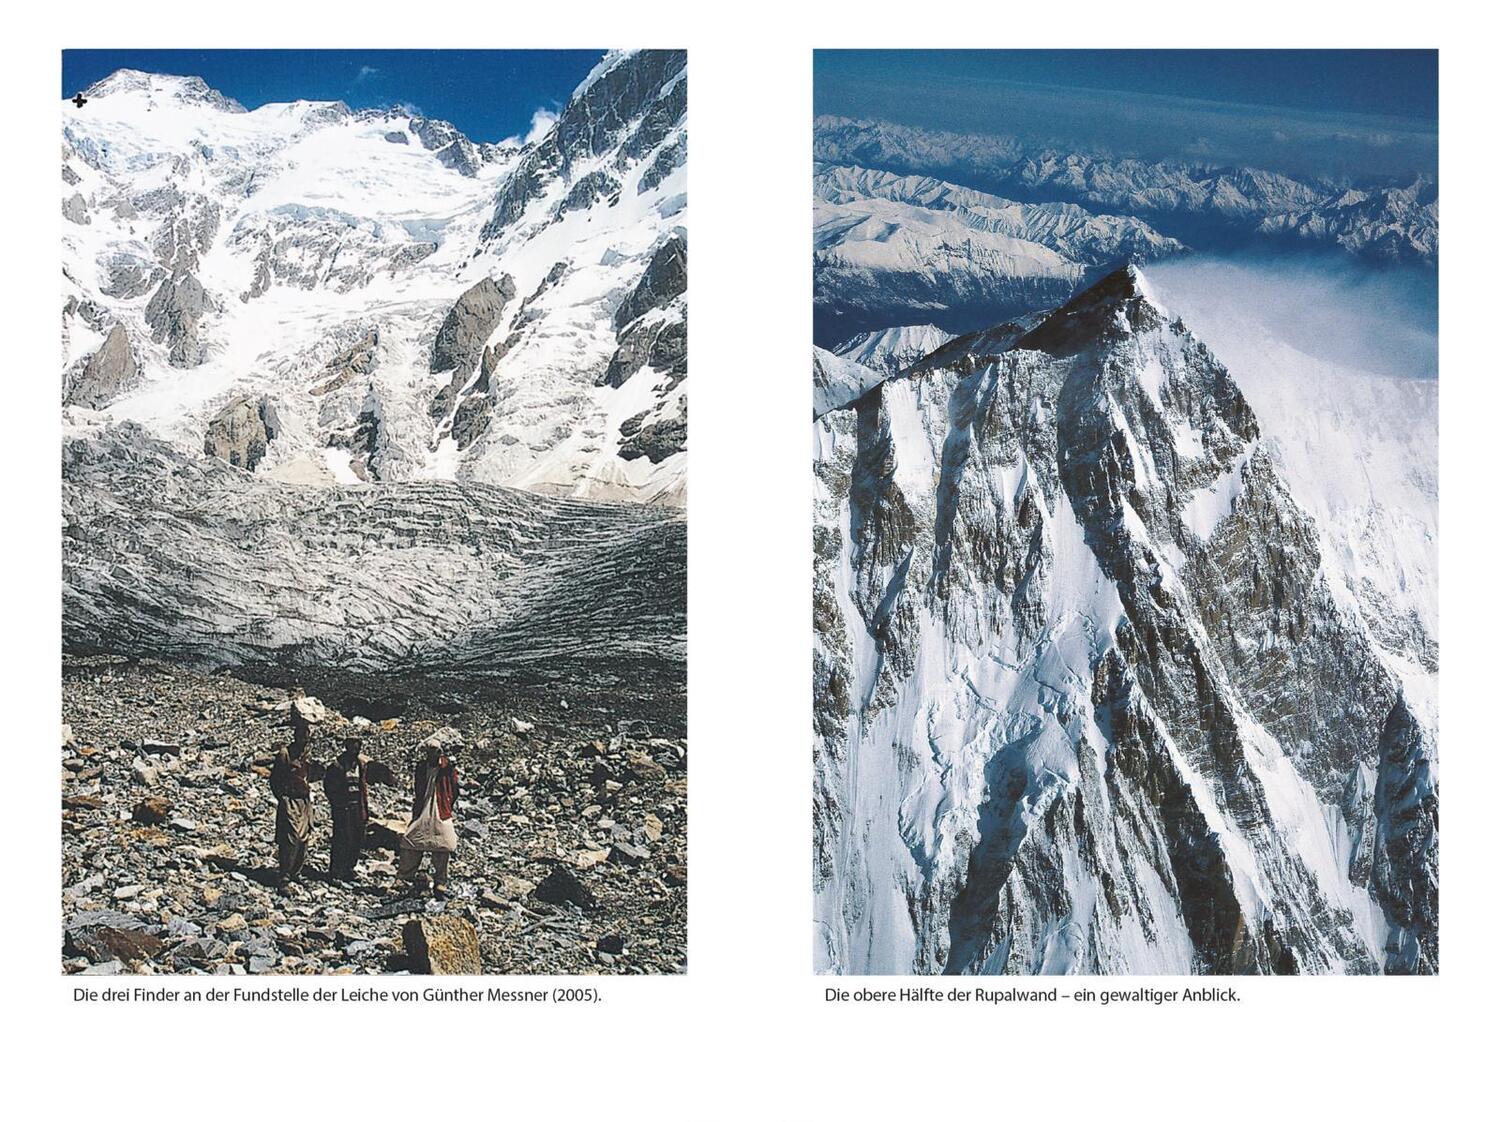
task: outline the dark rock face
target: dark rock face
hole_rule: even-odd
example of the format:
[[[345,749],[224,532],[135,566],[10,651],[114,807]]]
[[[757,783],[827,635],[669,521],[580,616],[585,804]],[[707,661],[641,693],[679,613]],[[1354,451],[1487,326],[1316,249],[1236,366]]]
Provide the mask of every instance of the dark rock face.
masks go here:
[[[680,233],[670,238],[656,251],[641,278],[616,311],[617,348],[599,381],[601,385],[620,386],[645,365],[650,365],[669,374],[668,390],[686,377],[687,355],[686,308],[676,315],[650,316],[652,312],[668,308],[687,292],[686,237]]]
[[[507,274],[498,283],[488,276],[463,293],[445,318],[433,345],[430,368],[434,374],[452,371],[452,379],[439,392],[430,407],[433,417],[443,417],[451,410],[454,399],[479,363],[490,335],[500,323],[505,307],[515,295],[515,284]]]
[[[168,360],[171,365],[181,367],[195,367],[206,359],[206,346],[200,338],[200,326],[202,318],[213,309],[212,300],[197,280],[191,274],[163,280],[146,307],[145,318],[152,331],[152,340],[169,346]]]
[[[679,397],[674,411],[668,395],[687,377],[686,238],[679,231],[658,248],[638,282],[615,313],[617,348],[598,380],[600,385],[619,387],[648,366],[664,376],[655,388],[658,404],[620,424],[619,457],[629,462],[644,457],[655,465],[685,450],[687,434],[687,398]]]
[[[670,379],[668,388],[677,384],[686,377],[687,330],[685,320],[680,319],[645,323],[632,323],[619,333],[617,349],[599,380],[599,385],[622,386],[629,378],[646,365],[668,372]]]
[[[556,214],[559,218],[572,211],[588,209],[602,199],[612,206],[618,202],[622,185],[615,177],[602,170],[597,170],[577,180],[564,198],[559,202]]]
[[[414,118],[411,123],[411,129],[425,148],[434,152],[440,163],[470,178],[476,177],[483,162],[482,155],[472,142],[448,122],[421,118]],[[387,134],[388,141],[394,136],[402,136],[405,143],[404,134]]]
[[[687,139],[683,136],[673,143],[661,149],[650,165],[642,174],[637,186],[637,194],[643,194],[655,188],[673,171],[686,162]]]
[[[627,58],[604,73],[579,97],[570,102],[555,126],[559,145],[570,161],[604,154],[623,130],[634,125],[635,131],[627,145],[635,158],[650,151],[667,132],[662,122],[676,122],[685,110],[685,82],[676,79],[686,69],[686,51],[643,50]],[[674,96],[680,91],[681,105]]]
[[[403,131],[392,131],[384,134],[384,138],[387,142],[405,145],[409,144],[409,138],[407,133]]]
[[[139,367],[124,326],[117,323],[112,327],[102,347],[87,359],[64,395],[64,403],[98,409],[105,406],[137,379]]]
[[[473,394],[464,398],[455,411],[450,431],[459,448],[466,449],[486,431],[490,421],[490,404],[487,398],[479,394]]]
[[[619,329],[652,309],[663,307],[687,290],[687,243],[685,235],[679,234],[668,239],[655,253],[640,281],[615,312],[615,326]]]
[[[452,370],[453,378],[432,403],[432,416],[441,417],[451,409],[453,400],[478,365],[490,335],[499,325],[499,319],[516,294],[516,282],[504,275],[497,283],[486,277],[460,296],[438,331],[438,337],[432,344],[432,361],[428,368],[437,375]]]
[[[268,398],[262,397],[257,402],[242,396],[226,405],[209,424],[204,443],[205,454],[217,457],[233,466],[253,471],[264,456],[270,442],[276,438],[280,425],[274,406]]]
[[[1344,610],[1324,579],[1316,528],[1292,499],[1261,442],[1258,422],[1226,369],[1189,332],[1146,299],[1135,272],[1123,269],[1077,297],[1001,351],[960,340],[820,419],[815,563],[816,876],[825,968],[858,972],[1304,973],[1436,970],[1436,788],[1429,737],[1359,617]]]
[[[1374,797],[1374,814],[1378,824],[1371,877],[1390,925],[1386,950],[1388,972],[1406,974],[1436,974],[1438,970],[1438,815],[1434,749],[1429,732],[1418,723],[1403,699],[1393,708],[1382,732],[1380,764]]]

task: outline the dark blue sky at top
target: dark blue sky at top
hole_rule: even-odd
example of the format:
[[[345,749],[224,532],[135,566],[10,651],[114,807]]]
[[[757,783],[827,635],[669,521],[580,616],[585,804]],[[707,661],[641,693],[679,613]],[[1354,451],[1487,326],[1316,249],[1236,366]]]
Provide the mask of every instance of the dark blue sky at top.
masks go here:
[[[1436,173],[1438,94],[1437,51],[1271,50],[880,50],[816,52],[814,96],[817,113],[878,119],[915,126],[1022,138],[1144,156],[1235,161],[1294,172],[1389,176]]]
[[[299,100],[342,100],[355,109],[403,104],[430,117],[448,120],[475,141],[493,141],[528,133],[536,109],[558,110],[605,52],[601,50],[89,50],[64,50],[62,70],[63,96],[69,96],[121,68],[201,77],[213,88],[253,109],[265,103]]]

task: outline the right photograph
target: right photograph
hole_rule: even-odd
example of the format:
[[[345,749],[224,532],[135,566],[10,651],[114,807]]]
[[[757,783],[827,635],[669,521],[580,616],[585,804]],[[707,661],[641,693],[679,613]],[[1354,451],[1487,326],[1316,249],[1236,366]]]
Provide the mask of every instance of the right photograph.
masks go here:
[[[1438,972],[1438,53],[1434,51],[1120,51],[816,51],[814,60],[813,655],[815,969],[827,974],[1433,974]]]

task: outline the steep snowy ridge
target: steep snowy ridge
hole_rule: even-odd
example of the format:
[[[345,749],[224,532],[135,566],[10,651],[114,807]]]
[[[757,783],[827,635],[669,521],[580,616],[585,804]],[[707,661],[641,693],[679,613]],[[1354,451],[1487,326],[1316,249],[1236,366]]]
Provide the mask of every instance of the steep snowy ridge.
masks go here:
[[[1129,267],[1108,276],[1046,318],[957,340],[815,421],[815,875],[820,968],[834,972],[1092,973],[1428,972],[1437,970],[1437,787],[1433,730],[1344,578],[1321,555],[1327,537],[1289,489],[1257,416],[1227,370]]]
[[[282,423],[254,470],[274,478],[314,484],[442,479],[506,484],[558,495],[679,505],[686,496],[686,73],[682,51],[611,52],[580,87],[548,134],[532,145],[474,143],[449,124],[394,109],[353,111],[338,101],[270,104],[248,112],[196,79],[120,71],[86,91],[87,105],[63,104],[64,400],[139,424],[186,452],[199,453],[214,422],[247,400],[268,402]],[[440,363],[442,325],[457,317],[470,336],[456,363]],[[513,293],[476,313],[466,295],[487,284]],[[615,322],[627,303],[637,312],[630,323]]]

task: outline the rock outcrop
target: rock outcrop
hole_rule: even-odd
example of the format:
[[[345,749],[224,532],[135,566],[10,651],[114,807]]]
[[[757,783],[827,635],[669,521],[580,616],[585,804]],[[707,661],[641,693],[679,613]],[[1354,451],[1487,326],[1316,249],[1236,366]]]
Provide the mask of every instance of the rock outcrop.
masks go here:
[[[213,308],[213,302],[196,278],[188,274],[177,277],[164,279],[145,308],[146,323],[152,330],[152,340],[168,347],[168,362],[175,367],[195,367],[206,359],[206,346],[200,338],[200,322]]]
[[[227,404],[210,423],[204,439],[204,452],[248,471],[254,471],[280,430],[280,423],[273,404],[268,398],[253,399],[240,397]]]
[[[111,328],[101,348],[86,359],[65,391],[64,403],[100,410],[135,381],[139,373],[139,366],[126,330],[122,324],[117,323]]]
[[[515,283],[509,275],[504,275],[498,282],[487,276],[464,292],[455,303],[440,327],[432,349],[430,369],[433,374],[451,372],[450,381],[441,388],[431,403],[430,412],[435,418],[446,416],[451,410],[459,392],[474,373],[484,352],[489,337],[500,323],[505,307],[515,296]]]
[[[687,242],[685,234],[679,233],[669,238],[657,249],[640,280],[617,309],[613,318],[617,329],[639,318],[651,310],[664,307],[677,297],[685,293],[687,286]]]

